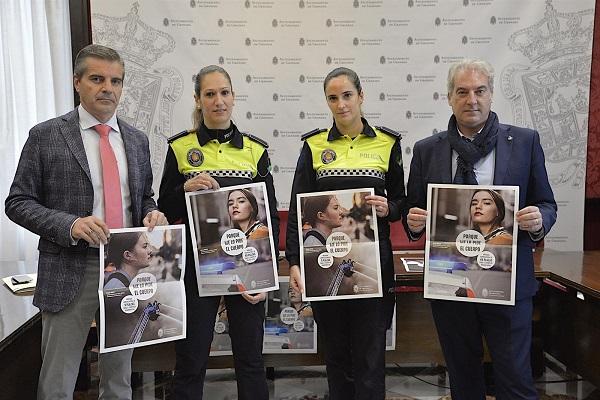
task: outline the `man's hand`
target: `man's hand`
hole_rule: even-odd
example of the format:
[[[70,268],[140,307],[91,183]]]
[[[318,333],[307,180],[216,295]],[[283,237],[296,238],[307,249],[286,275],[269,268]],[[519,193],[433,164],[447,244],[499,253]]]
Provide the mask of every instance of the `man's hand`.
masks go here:
[[[241,293],[241,294],[244,299],[250,303],[254,305],[266,299],[266,293],[261,293],[253,294]]]
[[[90,216],[77,219],[73,225],[71,235],[76,240],[84,240],[90,244],[98,246],[101,244],[106,244],[109,236],[109,230],[105,222],[94,216]]]
[[[425,228],[428,211],[417,207],[409,208],[409,212],[407,216],[407,224],[412,233],[419,233]]]
[[[208,174],[204,173],[200,173],[200,174],[186,181],[183,186],[185,192],[191,192],[204,190],[211,189],[219,189],[220,187],[217,181],[212,177]]]
[[[302,284],[300,269],[301,268],[297,265],[293,265],[289,267],[289,285],[295,290],[300,293],[304,293],[304,288]]]
[[[154,210],[149,212],[143,220],[143,225],[148,228],[148,231],[152,231],[155,226],[160,225],[168,225],[168,221],[164,214],[158,210]]]
[[[543,224],[543,219],[538,207],[536,206],[528,206],[516,212],[516,219],[519,226],[519,229],[533,233],[538,233],[542,228]]]

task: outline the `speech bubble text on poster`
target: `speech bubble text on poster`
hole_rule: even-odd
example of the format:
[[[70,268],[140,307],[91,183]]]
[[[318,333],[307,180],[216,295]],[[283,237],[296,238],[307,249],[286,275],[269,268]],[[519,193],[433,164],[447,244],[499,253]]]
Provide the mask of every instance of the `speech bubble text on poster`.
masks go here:
[[[237,229],[229,229],[222,235],[221,240],[221,246],[223,250],[226,254],[234,256],[242,253],[247,245],[247,239],[245,235],[241,230]]]
[[[283,323],[289,325],[294,324],[294,323],[298,318],[298,312],[292,307],[286,307],[281,311],[280,316],[280,318]]]
[[[121,301],[121,305],[120,303],[121,309],[125,314],[130,314],[137,310],[138,306],[138,301],[135,297],[131,295],[126,295]]]
[[[456,241],[456,246],[459,252],[463,255],[469,257],[473,257],[478,255],[484,250],[485,246],[485,241],[484,237],[481,233],[474,230],[467,230],[462,232],[457,236]]]
[[[495,265],[495,255],[492,253],[488,251],[483,251],[482,253],[477,256],[477,262],[480,267],[485,269],[489,269]]]
[[[326,241],[326,246],[327,250],[333,257],[340,258],[345,256],[351,251],[352,245],[351,239],[348,235],[343,232],[334,232],[330,235],[329,235]]]
[[[258,258],[258,250],[254,247],[249,246],[251,247],[246,247],[243,251],[243,253],[242,257],[246,263],[254,263]]]
[[[298,332],[299,332],[303,330],[305,326],[304,321],[303,321],[300,319],[299,319],[293,323],[293,329]]]
[[[220,334],[224,333],[226,329],[226,327],[225,323],[221,321],[217,321],[216,323],[215,321],[214,329],[215,333]]]
[[[324,269],[329,268],[333,265],[334,260],[333,256],[329,253],[327,252],[323,252],[325,253],[321,253],[318,257],[318,265]]]
[[[139,300],[146,300],[150,298],[156,294],[157,286],[156,277],[152,274],[144,272],[138,274],[131,282],[129,286],[129,290],[134,297]]]

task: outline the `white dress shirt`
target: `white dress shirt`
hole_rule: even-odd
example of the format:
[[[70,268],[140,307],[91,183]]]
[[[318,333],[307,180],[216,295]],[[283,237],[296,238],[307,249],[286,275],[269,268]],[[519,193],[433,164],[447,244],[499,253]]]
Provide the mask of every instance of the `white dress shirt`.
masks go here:
[[[104,201],[104,195],[102,175],[102,168],[99,143],[100,141],[100,135],[95,131],[94,126],[101,123],[80,105],[78,105],[80,129],[90,171],[90,175],[94,192],[94,198],[92,214],[103,221],[105,220]],[[124,144],[117,121],[116,113],[105,124],[111,127],[109,135],[109,141],[114,151],[118,167],[120,181],[123,210],[123,218],[124,228],[133,226],[132,222],[131,205],[131,198],[129,186],[128,171],[126,154]]]

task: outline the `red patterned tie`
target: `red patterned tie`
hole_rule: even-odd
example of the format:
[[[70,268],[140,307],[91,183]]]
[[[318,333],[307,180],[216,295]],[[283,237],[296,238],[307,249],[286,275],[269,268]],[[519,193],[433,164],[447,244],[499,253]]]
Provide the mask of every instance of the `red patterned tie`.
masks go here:
[[[102,167],[105,217],[105,221],[109,228],[123,228],[123,213],[121,191],[119,174],[117,161],[112,147],[109,141],[109,134],[111,130],[110,126],[103,124],[94,125],[94,128],[100,136],[100,151]]]

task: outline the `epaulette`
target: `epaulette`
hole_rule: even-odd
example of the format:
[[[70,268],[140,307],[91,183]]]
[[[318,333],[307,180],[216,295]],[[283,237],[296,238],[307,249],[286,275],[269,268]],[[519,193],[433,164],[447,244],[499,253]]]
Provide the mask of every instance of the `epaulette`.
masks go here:
[[[382,132],[386,133],[390,135],[399,139],[402,139],[402,135],[400,133],[393,130],[384,126],[375,126],[375,128]]]
[[[269,146],[267,142],[260,138],[249,133],[244,132],[240,132],[243,133],[241,134],[256,142],[263,146],[263,147],[268,148]]]
[[[301,140],[306,140],[306,139],[319,133],[321,133],[327,131],[327,129],[320,129],[318,128],[306,133],[301,136]]]
[[[171,143],[177,139],[186,136],[192,132],[195,132],[192,130],[185,130],[172,136],[167,139],[168,143]]]

